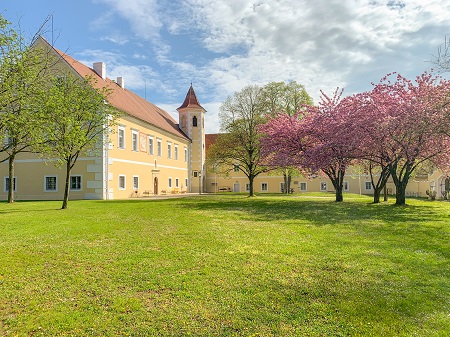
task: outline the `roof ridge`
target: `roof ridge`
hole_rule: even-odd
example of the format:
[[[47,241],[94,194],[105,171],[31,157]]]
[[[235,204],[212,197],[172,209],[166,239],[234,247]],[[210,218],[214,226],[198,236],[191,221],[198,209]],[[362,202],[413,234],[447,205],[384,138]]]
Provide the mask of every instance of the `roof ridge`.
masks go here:
[[[189,139],[182,131],[173,117],[168,112],[143,98],[132,91],[126,89],[121,87],[107,76],[103,81],[102,77],[97,74],[94,69],[82,63],[71,56],[63,52],[51,45],[43,38],[42,40],[57,53],[60,58],[64,62],[76,73],[83,78],[94,75],[98,80],[95,86],[101,87],[106,86],[113,89],[108,99],[109,104],[122,111],[128,115],[139,119],[159,129],[170,133],[171,134],[182,138]]]

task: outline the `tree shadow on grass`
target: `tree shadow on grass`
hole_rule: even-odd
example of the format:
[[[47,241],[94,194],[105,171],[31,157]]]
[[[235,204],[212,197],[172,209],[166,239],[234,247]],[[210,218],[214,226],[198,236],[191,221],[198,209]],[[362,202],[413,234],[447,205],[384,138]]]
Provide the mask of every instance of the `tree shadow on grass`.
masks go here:
[[[216,198],[188,199],[178,206],[185,208],[223,213],[224,212],[240,212],[242,218],[254,221],[268,222],[266,221],[305,220],[314,225],[319,226],[337,224],[347,224],[355,222],[363,222],[367,220],[380,220],[387,224],[416,223],[420,224],[433,218],[438,219],[443,217],[436,210],[425,205],[410,205],[403,207],[396,206],[392,204],[375,204],[358,201],[346,201],[337,203],[327,198],[320,199],[280,198],[236,198]]]

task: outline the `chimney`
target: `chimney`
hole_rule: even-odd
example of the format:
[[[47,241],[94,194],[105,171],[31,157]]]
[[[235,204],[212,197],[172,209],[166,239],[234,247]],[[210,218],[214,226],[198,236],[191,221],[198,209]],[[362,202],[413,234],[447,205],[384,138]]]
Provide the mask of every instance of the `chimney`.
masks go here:
[[[125,87],[124,78],[122,77],[117,77],[117,83],[121,88],[125,89]]]
[[[100,76],[101,76],[104,81],[106,78],[106,64],[102,62],[96,62],[94,63],[93,64],[93,68],[96,73]]]

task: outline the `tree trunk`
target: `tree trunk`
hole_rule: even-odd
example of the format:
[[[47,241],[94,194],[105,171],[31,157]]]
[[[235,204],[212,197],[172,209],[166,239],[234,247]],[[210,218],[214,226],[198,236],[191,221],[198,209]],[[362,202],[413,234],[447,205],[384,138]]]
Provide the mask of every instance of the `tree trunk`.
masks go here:
[[[402,174],[397,175],[397,163],[392,164],[394,165],[390,165],[390,173],[396,188],[396,200],[395,204],[403,207],[406,203],[406,189],[410,176],[412,172],[411,165],[406,164],[404,165],[408,165],[399,171],[404,173]]]
[[[336,202],[342,202],[343,200],[343,190],[342,186],[341,186],[336,189]]]
[[[343,183],[345,174],[345,170],[339,169],[337,173],[335,188],[336,192],[336,202],[342,202],[343,200]]]
[[[13,203],[14,201],[14,189],[15,185],[14,178],[14,167],[15,155],[11,155],[9,158],[9,179],[8,198],[8,203]]]
[[[385,203],[387,201],[388,201],[387,187],[385,183],[383,190],[384,198]]]
[[[289,174],[288,173],[287,180],[287,186],[288,188],[287,189],[289,195],[291,192],[291,184],[292,176]]]
[[[254,188],[253,183],[254,177],[249,177],[249,197],[253,197],[254,195]]]
[[[400,186],[396,186],[396,205],[404,206],[406,203],[406,184],[401,183]]]
[[[289,188],[288,177],[287,171],[286,169],[284,173],[283,171],[284,186],[283,191],[284,194],[288,194],[289,193],[289,189],[287,188]]]
[[[65,183],[64,196],[63,200],[62,209],[66,209],[68,208],[69,192],[69,186],[71,169],[72,167],[70,161],[67,161],[66,164],[66,176]]]
[[[375,188],[374,187],[373,203],[380,203],[380,201],[381,189]]]

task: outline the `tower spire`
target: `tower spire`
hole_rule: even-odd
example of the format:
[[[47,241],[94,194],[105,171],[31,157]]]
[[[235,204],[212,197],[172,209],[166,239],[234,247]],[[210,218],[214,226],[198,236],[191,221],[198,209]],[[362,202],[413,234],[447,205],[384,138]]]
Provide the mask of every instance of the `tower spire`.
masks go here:
[[[200,108],[204,110],[204,109],[200,104],[197,98],[191,82],[190,88],[189,89],[186,95],[186,97],[183,103],[177,110],[185,108]]]

